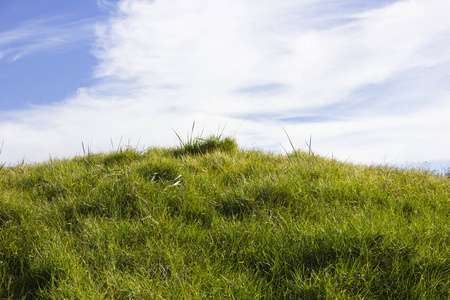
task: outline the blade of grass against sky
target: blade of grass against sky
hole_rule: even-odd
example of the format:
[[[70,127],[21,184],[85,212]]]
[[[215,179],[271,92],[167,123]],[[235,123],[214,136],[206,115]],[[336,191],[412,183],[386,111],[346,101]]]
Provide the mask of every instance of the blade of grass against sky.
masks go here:
[[[426,161],[444,161],[449,159],[450,139],[448,134],[450,105],[447,83],[450,46],[450,21],[446,14],[450,4],[446,0],[360,1],[283,0],[279,1],[151,1],[141,0],[60,2],[53,6],[47,1],[38,2],[22,0],[2,2],[1,11],[9,16],[0,24],[0,107],[0,140],[6,141],[1,159],[11,164],[24,159],[31,161],[60,156],[72,156],[80,151],[80,143],[92,140],[94,150],[107,150],[111,139],[140,140],[145,146],[177,144],[172,129],[179,132],[196,121],[199,129],[209,133],[226,124],[244,146],[279,151],[287,144],[282,128],[286,129],[294,142],[300,146],[312,135],[316,152],[346,160],[367,163]],[[10,41],[11,33],[22,32],[14,43]],[[41,24],[32,28],[26,24]]]

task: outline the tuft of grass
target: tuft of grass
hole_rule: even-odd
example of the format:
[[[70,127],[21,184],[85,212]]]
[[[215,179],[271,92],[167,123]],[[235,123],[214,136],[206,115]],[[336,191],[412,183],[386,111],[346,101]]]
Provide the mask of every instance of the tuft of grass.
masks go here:
[[[217,135],[212,135],[206,138],[198,137],[194,139],[193,134],[195,125],[195,121],[192,127],[191,132],[186,141],[183,141],[179,135],[175,132],[178,138],[181,146],[174,150],[174,156],[189,155],[200,155],[216,151],[231,152],[236,151],[238,147],[235,139],[230,137],[223,137],[222,133]]]
[[[377,166],[358,166],[322,157],[309,151],[294,150],[283,155],[238,149],[234,139],[218,136],[199,140],[192,137],[175,149],[153,148],[143,151],[119,148],[111,153],[92,153],[69,160],[52,160],[42,164],[5,167],[0,169],[0,299],[337,299],[448,299],[450,295],[450,231],[449,227],[450,183],[448,176],[437,176],[425,171],[409,171]]]
[[[235,139],[229,137],[223,138],[213,135],[207,138],[197,138],[191,141],[187,142],[183,142],[180,147],[174,150],[174,156],[191,155],[201,155],[215,151],[232,152],[237,149],[237,144]]]

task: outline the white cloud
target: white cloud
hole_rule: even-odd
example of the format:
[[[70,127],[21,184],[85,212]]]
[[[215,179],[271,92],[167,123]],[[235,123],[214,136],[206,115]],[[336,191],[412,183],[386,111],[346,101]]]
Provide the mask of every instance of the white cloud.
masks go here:
[[[313,148],[321,153],[361,162],[380,162],[385,156],[395,161],[447,159],[450,147],[445,128],[449,128],[449,97],[444,78],[449,75],[444,66],[450,62],[450,21],[445,12],[450,10],[450,2],[444,0],[384,2],[382,6],[372,5],[361,7],[360,1],[286,0],[233,0],[227,1],[181,0],[163,1],[121,0],[118,5],[118,10],[106,23],[98,24],[95,51],[98,60],[95,75],[101,82],[96,86],[79,90],[75,96],[57,105],[11,114],[6,121],[0,122],[1,139],[5,140],[2,158],[11,161],[24,156],[30,159],[45,159],[49,155],[73,155],[81,150],[81,141],[93,143],[94,150],[110,150],[110,140],[117,141],[122,137],[147,145],[174,145],[177,140],[172,128],[183,135],[195,120],[199,129],[209,133],[226,124],[230,132],[236,131],[240,145],[280,149],[279,142],[288,147],[282,126],[286,128],[291,138],[304,148],[303,141],[313,135]],[[282,118],[297,118],[302,123],[282,122]],[[351,98],[361,91],[366,92],[357,99]],[[412,102],[414,107],[402,110]],[[384,99],[378,99],[373,95],[382,95]],[[409,82],[416,83],[410,90]]]

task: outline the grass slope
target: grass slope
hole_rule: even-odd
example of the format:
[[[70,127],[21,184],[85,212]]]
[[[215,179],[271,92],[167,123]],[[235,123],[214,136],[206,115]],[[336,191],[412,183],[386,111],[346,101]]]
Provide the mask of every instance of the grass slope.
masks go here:
[[[234,139],[217,137],[194,139],[175,149],[154,148],[143,152],[126,149],[107,154],[90,154],[69,160],[55,160],[32,166],[3,167],[0,172],[0,299],[345,299],[448,299],[450,295],[450,232],[449,223],[450,201],[450,184],[448,178],[418,171],[403,171],[391,168],[356,166],[298,151],[285,156],[237,149]]]

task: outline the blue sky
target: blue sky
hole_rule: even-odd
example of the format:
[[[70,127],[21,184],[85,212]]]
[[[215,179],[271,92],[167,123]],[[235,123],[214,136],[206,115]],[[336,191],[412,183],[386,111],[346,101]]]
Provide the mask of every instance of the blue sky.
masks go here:
[[[314,151],[325,156],[367,164],[392,163],[402,165],[427,161],[450,166],[450,119],[450,92],[448,86],[450,59],[450,21],[446,13],[450,8],[448,0],[388,0],[378,1],[340,0],[231,0],[227,1],[179,0],[101,0],[59,1],[5,0],[0,2],[0,140],[3,144],[0,161],[9,163],[41,161],[53,157],[72,157],[82,152],[81,143],[89,144],[93,151],[108,151],[121,140],[139,147],[177,145],[174,130],[183,136],[195,121],[198,131],[209,135],[225,128],[225,133],[234,134],[241,146],[279,152],[290,146],[285,131],[297,147],[305,148],[305,141],[312,137]]]
[[[92,78],[92,69],[96,62],[91,50],[94,39],[93,28],[96,22],[107,16],[104,9],[100,8],[95,1],[90,0],[74,1],[60,1],[44,0],[40,1],[20,0],[3,0],[0,4],[0,76],[1,80],[0,91],[1,98],[0,109],[4,110],[15,109],[23,109],[30,105],[47,104],[63,100],[80,87],[90,85]]]

